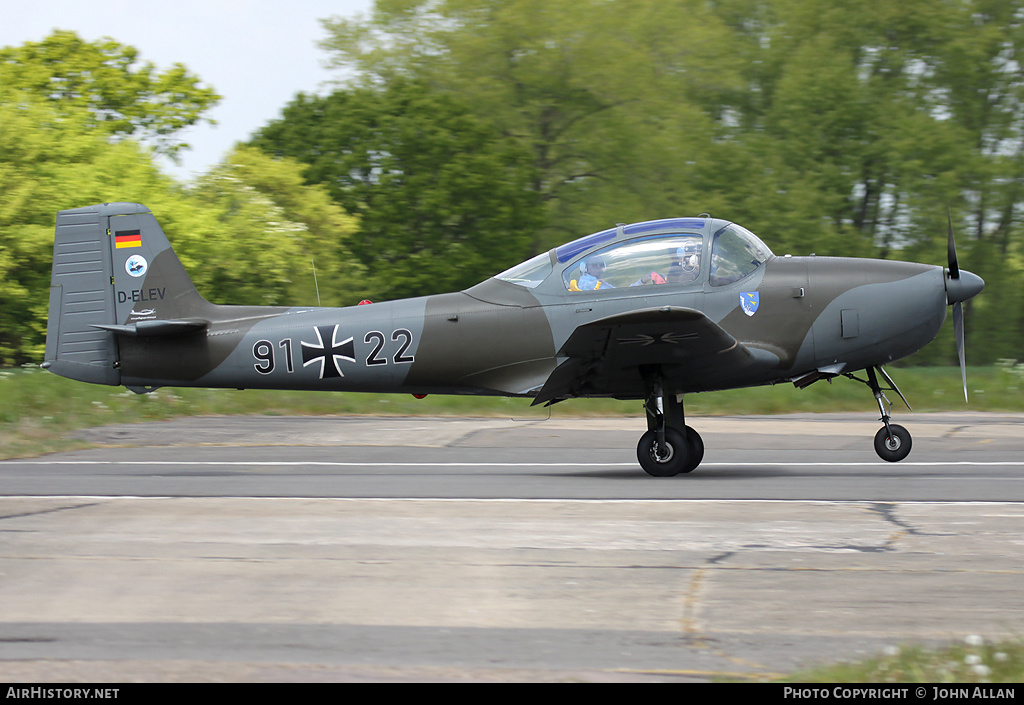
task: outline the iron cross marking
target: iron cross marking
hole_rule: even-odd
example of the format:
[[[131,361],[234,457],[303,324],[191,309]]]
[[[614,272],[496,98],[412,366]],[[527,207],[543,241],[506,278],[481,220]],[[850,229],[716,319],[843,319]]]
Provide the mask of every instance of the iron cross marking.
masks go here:
[[[656,344],[668,344],[675,345],[687,340],[697,339],[698,333],[679,333],[671,332],[649,334],[641,333],[633,337],[625,338],[617,338],[617,341],[624,344],[639,344],[641,347],[645,347]]]
[[[316,363],[320,364],[319,379],[343,377],[344,375],[340,369],[339,360],[346,360],[350,362],[355,362],[354,353],[354,342],[351,336],[341,342],[337,342],[338,325],[332,326],[316,326],[315,331],[318,342],[314,343],[301,342],[302,350],[303,367]]]

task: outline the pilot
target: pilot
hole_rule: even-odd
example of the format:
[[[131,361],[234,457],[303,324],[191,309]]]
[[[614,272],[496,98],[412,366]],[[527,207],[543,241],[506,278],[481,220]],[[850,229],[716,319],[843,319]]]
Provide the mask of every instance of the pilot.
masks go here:
[[[591,290],[603,288],[616,288],[602,279],[606,269],[606,264],[602,256],[596,256],[589,259],[589,261],[585,260],[580,264],[581,275],[578,281],[578,286],[579,290]]]
[[[665,276],[656,271],[652,271],[634,282],[631,286],[636,286],[654,284],[686,284],[697,280],[699,276],[700,244],[692,242],[677,248],[667,265]]]
[[[676,250],[679,257],[679,265],[682,271],[678,280],[672,283],[687,283],[695,281],[699,278],[700,268],[700,260],[701,244],[698,242],[690,242]]]

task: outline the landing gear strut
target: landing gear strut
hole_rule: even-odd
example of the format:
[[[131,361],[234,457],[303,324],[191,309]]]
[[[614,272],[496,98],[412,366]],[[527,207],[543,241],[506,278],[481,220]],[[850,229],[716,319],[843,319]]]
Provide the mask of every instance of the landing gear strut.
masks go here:
[[[876,375],[876,369],[883,377],[888,385],[888,389],[897,393],[910,410],[910,405],[885,371],[880,366],[867,368],[867,381],[848,375],[852,378],[866,383],[873,392],[880,411],[883,428],[879,429],[874,438],[874,449],[881,459],[890,462],[897,462],[907,457],[911,450],[912,444],[911,435],[907,429],[897,424],[890,423],[890,413],[892,404],[884,394]]]
[[[681,395],[668,394],[664,391],[662,383],[653,384],[645,404],[649,430],[641,436],[637,449],[638,462],[648,474],[658,477],[667,477],[692,472],[703,459],[704,445],[700,436],[693,428],[686,426]]]

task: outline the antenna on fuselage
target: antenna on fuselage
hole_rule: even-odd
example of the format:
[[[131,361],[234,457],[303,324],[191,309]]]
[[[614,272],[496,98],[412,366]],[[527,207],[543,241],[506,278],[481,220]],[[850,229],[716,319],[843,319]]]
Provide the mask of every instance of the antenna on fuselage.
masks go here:
[[[315,267],[315,258],[311,258],[312,269],[313,271],[314,283],[318,301],[318,307],[322,306],[321,305],[320,296],[317,279]]]

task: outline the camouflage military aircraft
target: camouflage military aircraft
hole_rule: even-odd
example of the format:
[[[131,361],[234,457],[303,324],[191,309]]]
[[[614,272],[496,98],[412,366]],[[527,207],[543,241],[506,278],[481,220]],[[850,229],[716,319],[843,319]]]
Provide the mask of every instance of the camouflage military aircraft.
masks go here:
[[[958,267],[950,225],[947,268],[886,260],[777,256],[755,235],[736,224],[705,215],[622,225],[592,234],[539,255],[462,292],[341,308],[214,305],[199,295],[150,210],[135,203],[108,203],[60,212],[57,217],[44,368],[65,377],[148,392],[162,386],[182,386],[490,395],[532,398],[534,404],[551,404],[574,397],[608,397],[643,400],[649,427],[638,442],[638,463],[652,476],[670,476],[693,471],[705,453],[700,435],[684,422],[684,394],[792,381],[799,388],[841,375],[866,383],[875,396],[883,424],[874,439],[875,450],[883,460],[899,461],[911,451],[911,435],[891,420],[886,390],[901,394],[881,365],[913,354],[937,335],[951,303],[962,370],[964,365],[962,302],[982,291],[984,281]]]

